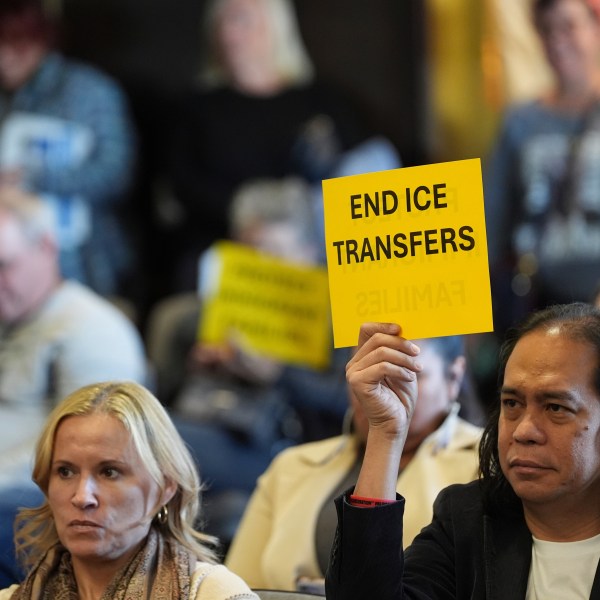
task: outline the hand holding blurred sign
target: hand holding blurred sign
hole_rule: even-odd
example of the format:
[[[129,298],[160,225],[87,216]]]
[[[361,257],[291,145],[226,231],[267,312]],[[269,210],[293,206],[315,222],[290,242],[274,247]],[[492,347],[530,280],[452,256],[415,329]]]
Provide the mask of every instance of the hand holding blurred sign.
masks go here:
[[[201,266],[200,291],[202,299],[202,315],[198,334],[200,341],[209,344],[226,343],[233,336],[237,344],[269,357],[286,363],[321,368],[328,367],[331,351],[327,273],[323,267],[297,265],[267,255],[244,245],[223,241],[215,244],[205,256]]]
[[[493,326],[480,160],[474,159],[323,180],[326,245],[335,347],[356,345],[360,324],[369,321],[397,322],[403,326],[403,336],[412,339],[491,331]]]

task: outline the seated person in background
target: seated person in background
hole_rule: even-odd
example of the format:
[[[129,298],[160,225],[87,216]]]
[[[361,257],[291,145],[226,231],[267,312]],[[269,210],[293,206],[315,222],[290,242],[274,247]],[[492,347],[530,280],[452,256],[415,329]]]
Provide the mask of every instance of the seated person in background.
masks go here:
[[[140,336],[134,326],[120,310],[78,282],[63,279],[60,271],[53,219],[48,206],[37,198],[15,188],[0,188],[0,399],[5,409],[35,408],[44,409],[60,398],[82,385],[109,377],[118,377],[144,382],[146,375],[144,351]]]
[[[500,132],[486,169],[485,194],[486,221],[494,226],[488,228],[488,247],[495,307],[495,327],[501,336],[507,327],[533,309],[560,302],[588,301],[600,270],[600,180],[598,176],[600,148],[600,4],[595,0],[534,0],[531,5],[532,18],[555,81],[548,92],[533,100],[514,104],[507,109]]]
[[[598,558],[600,551],[600,379],[600,310],[585,302],[566,305],[556,305],[530,315],[520,327],[510,330],[501,352],[500,373],[500,397],[484,431],[480,447],[480,480],[443,489],[435,502],[433,519],[404,552],[402,548],[404,499],[396,493],[397,472],[418,405],[418,374],[425,371],[430,358],[411,342],[401,337],[398,324],[372,323],[361,326],[358,351],[348,364],[348,380],[370,423],[364,459],[356,487],[336,500],[339,521],[326,579],[328,600],[425,598],[440,600],[463,598],[596,598],[599,587]]]
[[[29,476],[29,465],[36,436],[54,403],[79,387],[97,381],[117,378],[146,382],[146,363],[141,337],[128,318],[110,303],[79,283],[63,279],[59,270],[58,253],[53,217],[47,204],[17,188],[0,188],[0,489],[0,586],[5,576],[11,581],[15,581],[11,523],[17,506],[27,501],[33,492]]]
[[[184,210],[184,217],[173,243],[179,243],[179,260],[171,268],[178,268],[179,289],[194,289],[196,257],[214,241],[227,235],[229,206],[236,188],[251,179],[296,176],[318,183],[330,175],[342,153],[354,147],[367,137],[366,129],[348,97],[315,80],[313,65],[302,38],[293,1],[289,0],[211,0],[206,2],[202,26],[202,64],[200,69],[199,86],[184,97],[172,138],[169,176],[174,195]]]
[[[319,439],[340,430],[347,406],[344,369],[348,356],[347,351],[335,352],[333,367],[335,375],[282,364],[239,347],[234,335],[226,345],[216,347],[198,341],[198,323],[201,316],[200,298],[195,294],[182,294],[166,299],[157,305],[150,317],[147,334],[150,359],[156,371],[157,384],[160,397],[176,411],[182,408],[181,401],[201,381],[215,378],[227,382],[243,382],[249,389],[275,386],[283,389],[290,402],[301,415],[305,428],[304,435],[312,439]],[[315,264],[319,251],[319,244],[314,235],[314,216],[312,210],[312,198],[308,186],[299,178],[285,178],[281,180],[253,180],[241,186],[235,193],[229,213],[231,239],[281,259],[300,264]]]
[[[254,488],[258,476],[263,473],[276,453],[288,444],[331,436],[341,431],[347,400],[344,369],[348,356],[347,350],[333,351],[329,369],[319,370],[286,364],[258,354],[240,345],[234,334],[227,344],[215,346],[197,342],[198,323],[201,313],[201,300],[195,295],[185,297],[182,305],[180,296],[164,301],[156,307],[149,320],[148,341],[149,356],[156,369],[159,396],[170,403],[178,428],[200,460],[200,470],[209,487],[206,504],[208,513],[216,506],[210,499],[217,492],[235,490],[241,494],[244,504]],[[231,238],[279,258],[299,263],[314,263],[319,243],[314,239],[314,221],[309,189],[303,181],[296,178],[281,180],[255,180],[240,187],[232,202],[230,217]],[[231,423],[207,420],[194,421],[194,406],[218,396],[220,390],[243,403],[257,402],[269,396],[273,399],[272,409],[264,415],[266,421],[251,423],[249,430],[231,429]],[[231,412],[243,410],[233,405]]]
[[[241,579],[216,562],[212,538],[194,529],[200,508],[200,484],[193,460],[161,404],[147,389],[133,382],[104,382],[83,387],[64,399],[50,415],[37,443],[33,479],[45,495],[41,506],[21,510],[17,520],[15,538],[19,554],[28,567],[28,575],[22,584],[0,591],[0,599],[27,600],[70,598],[123,600],[127,598],[197,600],[258,599]]]
[[[133,179],[136,148],[135,136],[125,96],[116,82],[93,67],[65,58],[57,49],[57,25],[45,11],[42,0],[3,0],[0,4],[0,184],[18,186],[43,196],[53,208],[57,222],[62,272],[68,277],[77,279],[103,295],[118,294],[131,267],[132,248],[124,230],[125,203]]]
[[[357,399],[350,390],[352,430],[345,435],[288,449],[277,456],[265,474],[261,476],[226,558],[226,564],[255,588],[302,589],[302,585],[322,585],[337,522],[333,499],[355,482],[361,465],[368,432],[368,421]],[[450,336],[419,341],[424,368],[418,375],[419,400],[409,432],[397,479],[397,486],[408,498],[404,541],[406,545],[431,519],[431,504],[440,490],[451,483],[471,481],[477,475],[477,451],[481,429],[459,418],[457,401],[465,372],[462,337]]]

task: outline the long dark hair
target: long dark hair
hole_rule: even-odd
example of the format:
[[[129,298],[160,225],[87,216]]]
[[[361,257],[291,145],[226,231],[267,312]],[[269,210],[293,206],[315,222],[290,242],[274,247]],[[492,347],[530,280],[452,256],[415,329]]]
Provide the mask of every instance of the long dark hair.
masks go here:
[[[500,351],[499,359],[498,388],[502,385],[507,363],[517,343],[526,335],[538,330],[546,330],[554,326],[560,326],[561,335],[577,341],[588,343],[595,349],[598,360],[594,381],[595,387],[600,397],[600,310],[591,304],[578,302],[564,305],[554,305],[533,313],[519,325],[509,330]],[[498,400],[494,405],[483,433],[479,451],[479,473],[484,492],[484,499],[489,509],[515,505],[518,500],[500,467],[498,448],[498,422],[501,406]]]

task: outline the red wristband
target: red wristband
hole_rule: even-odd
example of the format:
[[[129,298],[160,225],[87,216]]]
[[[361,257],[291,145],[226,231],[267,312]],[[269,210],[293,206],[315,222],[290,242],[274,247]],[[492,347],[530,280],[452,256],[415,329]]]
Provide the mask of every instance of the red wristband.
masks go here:
[[[349,497],[349,503],[353,506],[368,508],[390,504],[396,502],[396,500],[383,499],[366,497],[359,496],[352,494]]]

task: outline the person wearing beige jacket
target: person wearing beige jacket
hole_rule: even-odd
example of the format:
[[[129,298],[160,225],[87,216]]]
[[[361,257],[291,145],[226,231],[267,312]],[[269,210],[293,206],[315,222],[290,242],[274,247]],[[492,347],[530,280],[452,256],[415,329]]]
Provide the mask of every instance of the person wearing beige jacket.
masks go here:
[[[253,588],[322,591],[322,583],[337,522],[333,498],[355,483],[360,468],[368,424],[356,400],[350,395],[352,414],[352,431],[344,435],[287,449],[278,455],[260,478],[227,555],[225,564]],[[425,369],[418,375],[419,399],[407,441],[398,479],[398,486],[410,501],[406,503],[404,544],[408,545],[416,535],[431,519],[433,501],[441,489],[452,483],[471,481],[477,477],[478,449],[481,429],[457,416],[460,406],[457,401],[464,378],[466,364],[461,337],[450,337],[418,340],[421,351],[420,357]]]

